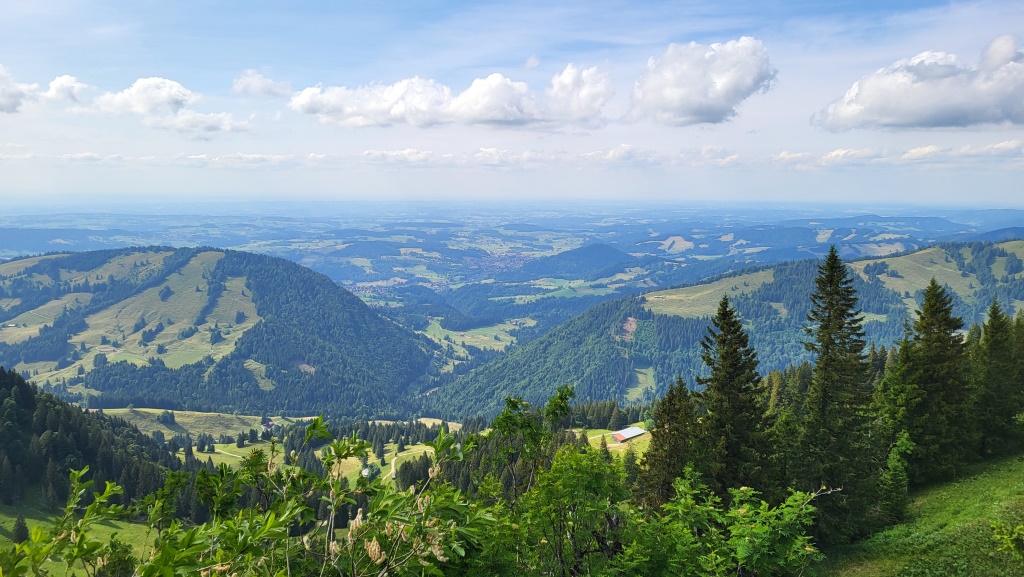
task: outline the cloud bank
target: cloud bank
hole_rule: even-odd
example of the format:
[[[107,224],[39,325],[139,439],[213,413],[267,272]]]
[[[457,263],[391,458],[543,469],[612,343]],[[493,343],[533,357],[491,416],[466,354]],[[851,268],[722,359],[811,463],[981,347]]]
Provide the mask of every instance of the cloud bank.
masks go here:
[[[945,128],[992,124],[1024,124],[1024,54],[1014,36],[996,37],[984,51],[976,65],[960,66],[955,55],[936,51],[923,52],[911,58],[898,61],[856,81],[843,97],[830,104],[811,119],[813,123],[827,130],[835,132],[859,128]]]

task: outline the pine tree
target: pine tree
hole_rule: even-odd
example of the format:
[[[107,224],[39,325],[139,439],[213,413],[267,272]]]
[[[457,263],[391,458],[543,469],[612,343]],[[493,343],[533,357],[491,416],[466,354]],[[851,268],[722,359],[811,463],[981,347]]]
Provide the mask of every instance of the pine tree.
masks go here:
[[[975,388],[977,395],[977,420],[980,436],[979,452],[981,456],[1004,452],[1018,444],[1020,431],[1013,418],[1024,409],[1024,390],[1021,386],[1015,348],[1013,323],[1000,306],[998,302],[994,300],[988,311],[988,318],[983,327],[975,358],[976,364],[972,373],[976,380]]]
[[[818,270],[806,331],[813,339],[804,345],[815,357],[811,380],[803,401],[803,428],[800,434],[794,466],[796,490],[814,490],[824,487],[843,490],[821,500],[816,534],[825,543],[845,542],[865,532],[866,513],[876,500],[876,480],[872,474],[872,457],[868,437],[868,393],[866,383],[868,377],[862,315],[858,309],[853,280],[833,245]]]
[[[674,496],[673,480],[684,476],[686,465],[702,462],[704,451],[695,443],[698,424],[698,414],[695,396],[679,377],[655,406],[653,413],[655,425],[651,431],[651,443],[641,462],[641,473],[637,485],[637,494],[641,503],[652,508],[659,507]]]
[[[700,470],[712,491],[724,496],[727,489],[758,484],[764,464],[764,410],[758,398],[762,395],[756,352],[749,346],[749,339],[735,310],[731,307],[727,296],[723,296],[708,332],[701,343],[703,360],[710,370],[710,376],[697,378],[697,382],[705,387],[700,396],[706,414],[699,432],[701,445],[709,448],[707,470]]]
[[[916,446],[909,460],[910,464],[909,473],[912,484],[952,477],[963,464],[974,446],[975,433],[969,403],[966,349],[959,331],[963,328],[963,320],[953,315],[952,298],[933,278],[924,292],[922,306],[917,314],[911,346],[909,379],[922,390],[921,402],[912,413],[910,433]]]

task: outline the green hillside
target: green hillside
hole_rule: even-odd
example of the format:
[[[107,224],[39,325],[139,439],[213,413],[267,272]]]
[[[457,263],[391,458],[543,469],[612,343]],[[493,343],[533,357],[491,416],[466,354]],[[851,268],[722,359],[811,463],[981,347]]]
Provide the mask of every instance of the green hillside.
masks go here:
[[[698,344],[721,297],[726,294],[738,311],[758,353],[762,374],[810,359],[802,344],[817,262],[808,260],[782,263],[760,269],[736,272],[701,284],[649,293],[639,297],[626,297],[597,305],[540,337],[445,385],[429,399],[432,409],[453,419],[477,412],[496,414],[505,395],[519,395],[533,403],[548,398],[560,384],[573,384],[580,400],[616,399],[626,401],[657,399],[680,374],[690,384],[704,369]],[[904,318],[916,309],[920,293],[933,276],[955,292],[954,312],[969,324],[983,321],[983,313],[996,297],[1011,314],[1024,304],[1024,242],[945,244],[898,256],[858,261],[851,264],[868,340],[888,347],[902,336]]]
[[[41,384],[49,383],[62,395],[78,395],[94,407],[145,407],[258,414],[283,413],[305,415],[316,412],[350,415],[381,416],[407,413],[407,399],[419,392],[417,381],[426,374],[435,345],[373,312],[359,299],[320,274],[283,259],[232,251],[205,249],[148,248],[101,251],[27,258],[0,265],[0,364],[11,367]]]
[[[855,577],[940,576],[1014,577],[1024,574],[1024,564],[1005,553],[995,551],[991,521],[1002,521],[1015,525],[1024,524],[1024,457],[1014,457],[980,467],[976,472],[957,481],[924,489],[912,496],[906,522],[876,534],[863,542],[847,548],[828,552],[828,560],[810,573],[815,576]]]

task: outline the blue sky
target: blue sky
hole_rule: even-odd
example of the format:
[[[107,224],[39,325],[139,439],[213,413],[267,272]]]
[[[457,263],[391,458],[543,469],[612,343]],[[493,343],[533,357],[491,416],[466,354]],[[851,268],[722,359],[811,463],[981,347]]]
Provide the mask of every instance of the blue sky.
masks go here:
[[[1020,2],[563,2],[412,2],[408,3],[274,2],[0,2],[0,195],[12,201],[28,199],[96,201],[278,199],[597,199],[917,202],[1024,206],[1024,7]]]

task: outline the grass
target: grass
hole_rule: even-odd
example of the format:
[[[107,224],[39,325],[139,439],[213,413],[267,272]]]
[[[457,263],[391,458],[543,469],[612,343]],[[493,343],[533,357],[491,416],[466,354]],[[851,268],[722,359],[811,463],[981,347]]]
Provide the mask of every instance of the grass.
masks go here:
[[[536,321],[530,318],[514,319],[493,325],[460,331],[451,331],[440,327],[440,318],[434,318],[423,333],[442,346],[450,342],[459,354],[466,354],[465,350],[459,345],[464,344],[483,349],[502,350],[517,339],[510,333],[520,327],[527,327],[535,325]]]
[[[653,391],[656,385],[655,375],[653,367],[648,367],[644,368],[634,368],[635,384],[628,389],[625,396],[626,400],[631,402],[640,400],[643,396],[645,392],[649,390]]]
[[[189,434],[194,438],[203,433],[211,435],[216,439],[222,435],[235,436],[241,432],[248,432],[250,428],[260,431],[262,417],[256,416],[186,411],[174,411],[175,423],[170,427],[158,422],[157,417],[164,411],[160,409],[135,408],[131,409],[105,409],[104,414],[120,417],[135,425],[146,434],[159,429],[168,438],[176,434]],[[293,424],[303,419],[276,416],[270,418],[276,423]]]
[[[762,285],[771,282],[774,277],[774,271],[769,269],[694,286],[653,292],[646,295],[646,309],[658,314],[672,315],[688,318],[697,318],[715,315],[722,295],[734,296],[754,291]]]
[[[28,490],[25,500],[13,506],[0,503],[0,549],[7,549],[11,544],[13,523],[20,512],[23,516],[30,531],[36,527],[52,527],[52,523],[60,511],[44,506],[38,488]],[[147,552],[155,536],[146,525],[120,520],[102,522],[93,526],[90,534],[104,542],[112,535],[116,533],[119,540],[130,545],[136,553]],[[48,566],[52,573],[56,575],[66,574],[67,566],[61,561]]]
[[[0,330],[0,341],[10,344],[16,344],[37,336],[44,325],[52,325],[55,318],[60,315],[65,308],[73,308],[87,304],[93,296],[91,293],[69,293],[58,299],[52,300],[32,310],[17,316],[3,324]],[[10,324],[18,325],[14,327],[6,326]]]
[[[995,550],[990,521],[1003,520],[1015,525],[1024,523],[1024,455],[978,465],[971,474],[957,481],[925,488],[912,495],[906,522],[876,534],[862,543],[826,553],[830,559],[813,569],[812,576],[865,577],[910,576],[995,577],[1024,575],[1024,566],[1009,555]]]
[[[151,357],[158,357],[171,369],[199,361],[208,355],[217,360],[230,353],[241,335],[260,320],[250,294],[246,289],[244,276],[228,279],[216,305],[194,335],[184,339],[178,337],[181,330],[193,325],[208,300],[206,276],[223,256],[221,252],[207,251],[197,255],[178,272],[170,275],[165,282],[86,318],[87,329],[71,338],[70,343],[82,350],[82,359],[63,369],[57,370],[54,363],[19,364],[14,369],[31,371],[38,382],[73,378],[81,369],[87,372],[93,369],[95,356],[102,351],[110,362],[124,361],[143,366]],[[11,322],[27,322],[28,327],[5,328],[0,331],[0,339],[23,338],[36,334],[43,323],[51,320],[70,299],[82,299],[92,295],[75,293],[47,304],[21,316]],[[142,274],[158,265],[168,253],[142,253],[112,260],[95,270],[117,275]],[[160,322],[166,327],[144,346],[141,342],[141,332],[155,327]],[[255,367],[249,367],[262,387],[272,386],[264,373]],[[210,343],[210,332],[215,326],[222,332],[223,340],[215,344]],[[147,320],[147,326],[139,331],[133,331],[139,318]],[[172,291],[169,297],[161,300],[160,293],[166,287]],[[236,315],[240,310],[245,316],[245,321],[235,324]],[[120,344],[117,348],[101,343],[103,338]],[[150,266],[134,266],[147,260]],[[157,354],[158,346],[164,347],[165,352]],[[34,314],[35,324],[28,317]]]

